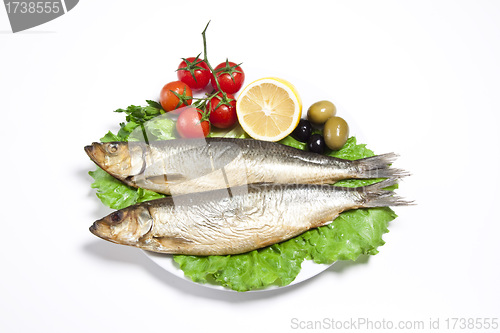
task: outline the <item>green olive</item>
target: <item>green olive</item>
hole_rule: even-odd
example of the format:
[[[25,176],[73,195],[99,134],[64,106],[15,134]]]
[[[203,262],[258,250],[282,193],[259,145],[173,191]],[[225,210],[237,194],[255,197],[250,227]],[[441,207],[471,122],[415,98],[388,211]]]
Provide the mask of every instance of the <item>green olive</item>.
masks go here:
[[[309,121],[319,125],[324,124],[327,120],[332,117],[336,115],[336,107],[332,102],[324,100],[326,101],[320,101],[313,104],[309,107],[307,116]]]
[[[335,116],[328,119],[324,126],[324,135],[325,143],[330,149],[334,150],[338,150],[342,148],[346,142],[348,138],[349,134],[349,128],[347,122],[343,118]]]

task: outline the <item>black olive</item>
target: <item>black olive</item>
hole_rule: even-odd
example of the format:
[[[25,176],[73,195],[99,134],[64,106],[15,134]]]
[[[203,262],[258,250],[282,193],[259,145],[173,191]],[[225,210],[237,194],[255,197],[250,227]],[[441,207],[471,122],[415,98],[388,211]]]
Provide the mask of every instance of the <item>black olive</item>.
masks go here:
[[[311,135],[312,131],[312,127],[311,123],[307,120],[303,119],[301,119],[298,125],[294,130],[292,133],[292,137],[297,140],[301,142],[307,142]]]
[[[316,153],[323,154],[325,149],[325,142],[323,136],[319,134],[312,134],[307,142],[307,149],[312,152]]]

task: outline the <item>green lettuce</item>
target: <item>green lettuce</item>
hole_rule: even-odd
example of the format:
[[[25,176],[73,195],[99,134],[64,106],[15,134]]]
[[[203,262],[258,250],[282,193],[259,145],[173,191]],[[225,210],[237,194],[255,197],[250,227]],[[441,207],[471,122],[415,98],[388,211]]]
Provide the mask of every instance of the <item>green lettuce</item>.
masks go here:
[[[160,198],[165,197],[165,195],[141,188],[137,189],[126,185],[98,167],[95,171],[90,171],[89,175],[94,178],[94,182],[90,186],[96,189],[96,194],[103,204],[113,209],[122,209],[134,204],[137,203]]]
[[[261,249],[237,255],[217,256],[199,256],[175,255],[174,259],[187,276],[196,282],[218,284],[237,291],[246,291],[265,288],[273,285],[282,286],[290,284],[300,272],[302,262],[308,259],[320,264],[331,263],[338,260],[355,260],[362,254],[374,255],[378,253],[378,247],[384,244],[382,237],[388,231],[387,227],[389,222],[396,218],[396,214],[388,207],[379,208],[359,209],[344,212],[331,224],[308,231],[290,240]],[[114,209],[121,209],[136,203],[163,197],[165,195],[142,189],[135,189],[124,184],[100,169],[88,173],[95,179],[91,186],[97,190],[97,196],[107,206]],[[143,124],[150,136],[149,140],[172,139],[175,135],[175,125],[170,119],[159,117],[152,122],[153,117],[144,122],[138,121],[136,117],[129,117],[127,124],[122,124],[117,136],[109,131],[100,141],[124,141],[129,137],[134,137],[133,130]],[[328,151],[328,155],[351,160],[372,156],[375,154],[363,144],[357,144],[355,137],[351,137],[340,151]],[[210,136],[219,136],[241,138],[248,137],[239,126],[229,131],[213,131]],[[367,185],[379,180],[345,180],[334,184],[338,186],[347,186],[354,187]],[[141,111],[138,107],[129,107],[129,113],[141,116],[141,112],[147,118],[154,112],[161,113],[152,109],[154,105],[150,105]],[[305,149],[305,144],[288,136],[279,142],[300,149]]]
[[[237,138],[250,138],[238,123],[237,125],[236,125],[232,128],[228,130],[222,129],[212,128],[210,132],[207,137],[216,137]]]

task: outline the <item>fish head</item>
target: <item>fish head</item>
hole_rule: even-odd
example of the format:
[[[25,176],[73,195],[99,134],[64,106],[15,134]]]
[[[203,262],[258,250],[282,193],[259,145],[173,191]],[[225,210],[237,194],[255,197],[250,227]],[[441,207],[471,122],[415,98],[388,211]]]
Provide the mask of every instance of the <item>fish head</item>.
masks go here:
[[[113,142],[101,143],[95,142],[84,148],[89,157],[101,168],[115,177],[119,179],[125,179],[126,177],[136,175],[142,172],[144,168],[143,149],[142,145],[139,143],[134,144],[126,142]]]
[[[90,232],[99,237],[115,243],[134,246],[138,245],[143,237],[149,233],[153,225],[153,219],[147,207],[142,205],[136,205],[120,210],[116,211],[101,219],[94,222],[92,226],[89,228]]]

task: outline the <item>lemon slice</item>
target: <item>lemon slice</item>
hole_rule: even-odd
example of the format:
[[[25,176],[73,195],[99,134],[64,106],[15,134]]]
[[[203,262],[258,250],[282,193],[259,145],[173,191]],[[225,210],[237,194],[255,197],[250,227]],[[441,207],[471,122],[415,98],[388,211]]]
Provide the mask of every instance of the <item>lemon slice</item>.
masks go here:
[[[253,138],[259,140],[275,142],[281,140],[292,132],[297,126],[302,114],[302,103],[295,87],[289,82],[285,80],[277,78],[263,78],[253,82],[246,86],[240,94],[237,100],[236,109],[238,120],[245,132]]]

